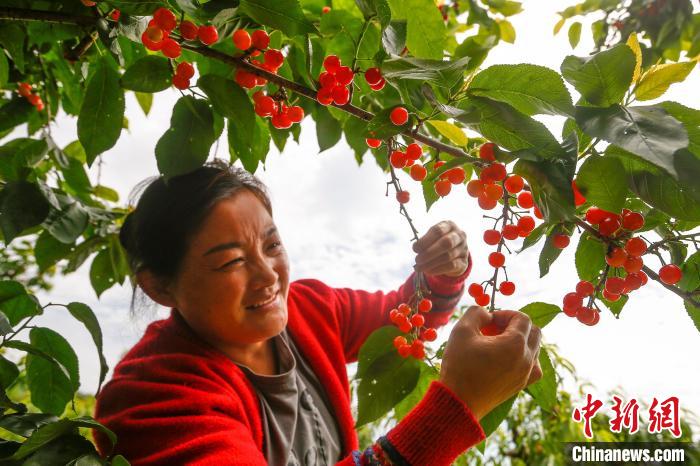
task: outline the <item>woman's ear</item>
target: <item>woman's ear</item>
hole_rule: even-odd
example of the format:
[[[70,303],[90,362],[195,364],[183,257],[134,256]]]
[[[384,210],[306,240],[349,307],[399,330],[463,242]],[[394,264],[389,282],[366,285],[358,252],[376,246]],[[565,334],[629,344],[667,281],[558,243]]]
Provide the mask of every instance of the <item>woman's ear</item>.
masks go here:
[[[149,270],[145,269],[136,273],[136,279],[138,284],[143,290],[152,300],[165,307],[178,307],[175,299],[172,295],[164,280],[153,273]]]

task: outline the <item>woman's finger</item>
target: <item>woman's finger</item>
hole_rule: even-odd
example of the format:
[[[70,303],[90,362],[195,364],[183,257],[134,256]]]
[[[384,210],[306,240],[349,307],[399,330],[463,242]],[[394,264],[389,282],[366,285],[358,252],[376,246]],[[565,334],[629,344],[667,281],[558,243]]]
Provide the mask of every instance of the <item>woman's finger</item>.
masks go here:
[[[423,266],[432,262],[441,257],[446,261],[459,256],[464,255],[467,251],[466,235],[464,233],[450,232],[425,250],[416,255],[416,265]]]
[[[413,248],[414,252],[419,253],[424,251],[428,247],[437,241],[437,240],[451,231],[459,228],[451,221],[442,221],[431,227],[426,234],[413,243]]]

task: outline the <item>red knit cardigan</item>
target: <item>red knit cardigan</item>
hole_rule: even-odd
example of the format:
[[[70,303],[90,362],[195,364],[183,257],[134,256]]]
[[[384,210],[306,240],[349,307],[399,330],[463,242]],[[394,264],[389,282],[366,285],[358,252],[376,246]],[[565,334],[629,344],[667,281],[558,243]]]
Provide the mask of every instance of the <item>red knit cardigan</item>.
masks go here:
[[[101,455],[122,454],[134,465],[205,465],[264,466],[262,412],[254,387],[237,365],[221,352],[196,336],[173,308],[169,318],[151,323],[140,340],[115,367],[113,376],[97,396],[95,418],[117,434],[118,440],[113,451],[107,438],[97,430],[92,432]],[[379,327],[391,324],[388,316],[389,310],[408,300],[414,290],[412,274],[399,290],[386,293],[332,288],[317,280],[305,279],[291,282],[288,299],[288,332],[326,390],[340,429],[344,457],[337,465],[378,464],[370,451],[360,452],[353,420],[346,364],[357,361],[359,349],[368,336]],[[425,396],[413,410],[381,439],[382,445],[395,464],[407,464],[415,466],[439,466],[451,464],[458,455],[484,438],[483,430],[466,405],[441,383],[434,380]],[[445,326],[457,300],[440,300],[437,295],[460,295],[469,269],[460,277],[428,277],[428,285],[435,295],[433,311],[426,315],[426,326]]]

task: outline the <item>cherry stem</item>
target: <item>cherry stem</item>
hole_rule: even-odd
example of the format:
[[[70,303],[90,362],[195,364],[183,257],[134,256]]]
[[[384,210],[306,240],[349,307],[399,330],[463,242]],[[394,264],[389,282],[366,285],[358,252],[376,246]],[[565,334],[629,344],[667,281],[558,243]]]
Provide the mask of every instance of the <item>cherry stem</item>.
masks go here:
[[[509,195],[507,190],[503,189],[503,210],[499,219],[502,219],[502,226],[504,227],[508,221],[508,215],[510,211],[509,206]],[[490,280],[492,287],[490,306],[490,310],[492,313],[495,309],[495,298],[497,285],[497,281],[500,267],[496,267],[492,279]],[[497,252],[501,252],[501,251],[505,244],[505,239],[501,233],[497,248]],[[505,272],[505,264],[503,267]]]

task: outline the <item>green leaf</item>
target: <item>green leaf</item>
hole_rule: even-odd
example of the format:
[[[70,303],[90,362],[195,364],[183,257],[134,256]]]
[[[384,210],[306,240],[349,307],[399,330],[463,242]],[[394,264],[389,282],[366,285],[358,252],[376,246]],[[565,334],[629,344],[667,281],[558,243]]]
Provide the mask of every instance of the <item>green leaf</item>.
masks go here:
[[[88,213],[78,202],[74,202],[60,210],[52,210],[44,223],[45,228],[57,239],[66,244],[72,244],[83,232],[87,226],[88,222]]]
[[[134,94],[139,105],[144,113],[145,116],[148,116],[152,106],[153,100],[153,94],[140,92],[135,92]]]
[[[558,306],[542,302],[533,302],[520,309],[520,312],[527,314],[530,318],[533,324],[541,328],[543,328],[557,316],[558,314],[562,312]]]
[[[200,77],[197,84],[205,93],[208,97],[215,111],[227,119],[232,119],[240,125],[245,127],[252,126],[255,116],[253,106],[246,92],[237,84],[234,81],[215,75],[208,74]]]
[[[5,245],[9,244],[15,237],[19,236],[27,229],[38,225],[47,217],[50,208],[49,203],[40,189],[36,184],[24,181],[8,181],[0,193],[0,228],[3,234]]]
[[[487,437],[496,430],[501,423],[506,419],[517,397],[517,394],[496,407],[480,420],[479,422],[486,436]]]
[[[392,57],[382,63],[381,71],[384,78],[391,81],[412,80],[422,82],[426,82],[444,88],[450,88],[456,85],[463,77],[466,65],[471,58],[467,57],[452,61],[435,60],[410,57]]]
[[[160,173],[164,175],[166,179],[189,172],[203,165],[209,155],[209,151],[215,139],[213,123],[213,115],[207,101],[190,96],[180,97],[174,107],[169,128],[159,140],[155,149],[158,168]]]
[[[0,388],[5,391],[16,380],[19,375],[19,370],[16,365],[16,364],[8,360],[4,356],[0,355]],[[1,428],[5,426],[0,425]]]
[[[663,107],[655,105],[651,106],[626,107],[615,105],[606,109],[598,109],[578,106],[576,120],[583,131],[592,136],[600,138],[622,148],[663,169],[678,179],[678,175],[674,162],[674,153],[680,149],[686,148],[689,142],[687,132],[680,122],[666,113]]]
[[[440,120],[428,120],[427,122],[437,130],[441,134],[458,146],[462,147],[466,146],[468,139],[466,135],[462,129],[451,123]]]
[[[13,60],[15,68],[21,73],[25,73],[25,43],[26,35],[24,29],[18,24],[4,22],[0,27],[0,43]]]
[[[517,251],[518,254],[531,247],[538,243],[545,233],[550,225],[546,223],[542,223],[535,228],[523,241],[521,249]]]
[[[698,331],[700,331],[700,307],[695,306],[688,301],[684,301],[685,308],[688,314],[695,326]]]
[[[580,237],[575,256],[575,263],[577,272],[580,279],[592,282],[596,281],[605,266],[605,255],[607,251],[607,247],[601,242],[594,238],[589,233],[585,232]]]
[[[297,0],[241,0],[239,6],[240,11],[261,24],[281,31],[289,37],[305,34],[312,34],[318,32],[313,24],[307,20]]]
[[[94,258],[90,270],[90,281],[92,286],[95,291],[98,298],[99,298],[101,294],[115,284],[114,275],[114,269],[108,249],[102,249]]]
[[[72,302],[67,305],[68,310],[74,318],[83,323],[90,334],[96,346],[100,363],[100,374],[97,391],[99,392],[103,381],[109,369],[103,351],[103,342],[101,329],[98,321],[94,313],[88,305],[78,302]]]
[[[4,132],[11,129],[20,124],[27,122],[30,116],[36,112],[35,108],[24,98],[16,97],[11,100],[0,107],[0,132]]]
[[[29,437],[40,427],[44,425],[58,421],[58,419],[55,415],[39,413],[10,413],[12,414],[2,416],[0,419],[0,427],[13,433],[25,437]]]
[[[631,83],[635,65],[635,56],[631,49],[625,44],[619,44],[611,48],[586,58],[571,56],[566,57],[561,66],[561,71],[564,78],[575,87],[588,102],[601,107],[607,107],[620,102]]]
[[[78,358],[71,346],[61,335],[51,329],[38,327],[30,330],[30,342],[32,346],[45,353],[49,354],[65,367],[68,372],[69,379],[58,366],[42,357],[38,357],[30,353],[27,357],[27,373],[28,385],[32,395],[32,403],[44,412],[59,416],[63,413],[66,403],[72,399],[74,392],[78,390],[80,384],[79,379]]]
[[[359,165],[361,164],[363,155],[367,152],[368,148],[365,135],[366,133],[367,122],[359,118],[355,118],[354,117],[346,120],[343,126],[343,130],[346,142],[354,150],[356,159]]]
[[[557,405],[557,388],[556,373],[545,347],[540,347],[538,360],[542,371],[542,378],[533,384],[529,385],[526,390],[534,399],[538,406],[547,411],[552,411]]]
[[[169,5],[163,0],[109,0],[109,5],[120,10],[124,14],[139,16],[145,16],[152,15],[155,10],[160,7],[168,7]]]
[[[513,26],[509,21],[504,19],[497,21],[499,31],[500,39],[506,42],[513,44],[516,39],[516,32]]]
[[[549,271],[552,264],[560,255],[563,250],[555,247],[553,243],[553,239],[555,235],[563,233],[564,231],[561,225],[556,225],[546,238],[545,243],[540,254],[538,262],[540,273],[540,278],[545,276]]]
[[[2,280],[0,283],[0,311],[8,318],[10,325],[15,326],[24,318],[42,313],[42,309],[37,299],[31,294],[29,294],[22,284],[16,281],[10,280]]]
[[[653,66],[642,78],[635,90],[635,96],[639,101],[651,100],[659,97],[667,91],[671,84],[684,81],[686,78],[695,67],[696,60],[686,62],[661,64]]]
[[[570,26],[568,32],[568,39],[570,44],[572,48],[576,48],[576,47],[580,41],[581,36],[582,24],[579,22],[573,22]]]
[[[376,16],[380,23],[382,28],[386,28],[391,20],[391,11],[387,0],[357,0],[355,3],[362,12],[366,20]]]
[[[557,161],[550,161],[534,162],[520,159],[514,167],[514,172],[524,177],[531,188],[535,202],[542,212],[544,217],[548,223],[557,223],[565,221],[574,221],[575,211],[570,169]]]
[[[617,301],[612,302],[607,300],[600,295],[600,299],[604,304],[613,314],[617,319],[623,308],[628,301],[628,296],[623,294]]]
[[[236,158],[240,159],[245,169],[251,173],[255,172],[258,166],[259,162],[264,162],[269,149],[271,136],[267,126],[261,119],[255,119],[251,127],[246,127],[239,124],[232,124],[229,119],[228,131],[229,151],[234,162]]]
[[[54,265],[63,258],[66,257],[73,247],[73,244],[67,244],[58,240],[46,230],[43,230],[39,236],[34,246],[34,251],[36,262],[41,273]]]
[[[640,77],[641,73],[641,69],[643,58],[641,49],[636,32],[632,32],[628,37],[626,43],[630,48],[633,52],[635,56],[635,68],[633,74],[632,82],[636,83]]]
[[[446,43],[446,28],[441,13],[432,0],[389,0],[393,18],[407,20],[406,33],[406,45],[412,56],[420,58],[442,59]]]
[[[558,73],[545,67],[527,64],[519,64],[517,65],[494,65],[478,73],[469,84],[469,92],[473,95],[480,96],[506,103],[525,115],[546,114],[571,116],[575,114],[570,95]]]
[[[625,203],[627,192],[627,181],[623,166],[618,159],[609,157],[589,156],[579,170],[576,180],[577,186],[581,192],[591,204],[611,212],[620,212]]]
[[[119,83],[119,74],[103,60],[98,65],[94,73],[88,82],[77,123],[78,137],[87,154],[87,162],[90,167],[97,156],[115,145],[121,133],[125,107],[124,93]]]
[[[439,379],[439,376],[433,368],[427,364],[421,362],[420,367],[420,376],[417,384],[413,391],[409,393],[406,397],[397,404],[394,409],[398,420],[403,419],[423,398],[427,392],[432,382]]]
[[[126,89],[143,93],[152,93],[161,91],[171,86],[172,72],[170,63],[167,58],[155,55],[148,55],[139,59],[129,67],[121,78],[121,86]]]

